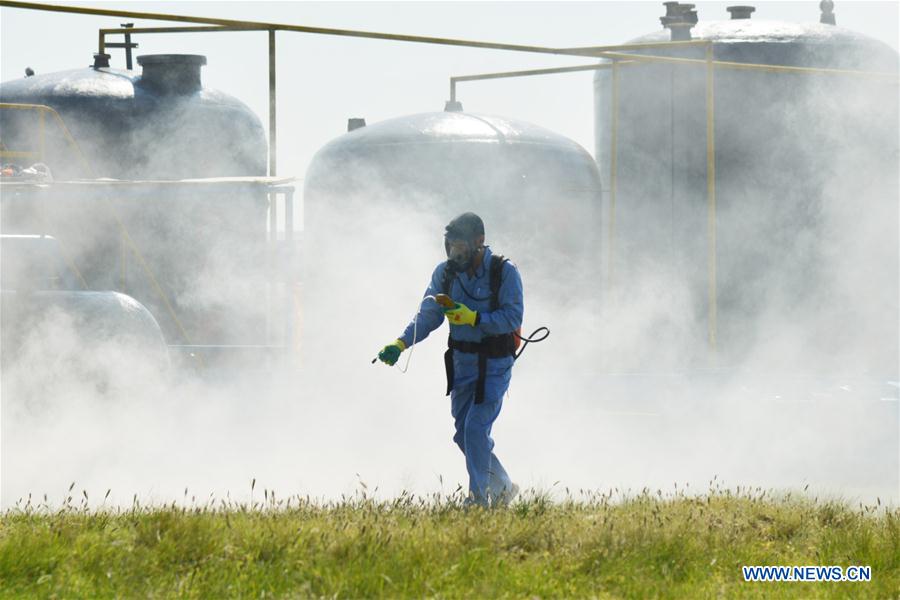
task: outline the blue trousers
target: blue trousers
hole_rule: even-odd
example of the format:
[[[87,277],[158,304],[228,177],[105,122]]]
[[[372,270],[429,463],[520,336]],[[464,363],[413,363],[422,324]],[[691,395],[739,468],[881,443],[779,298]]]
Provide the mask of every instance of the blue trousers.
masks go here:
[[[474,404],[475,390],[475,382],[468,376],[464,381],[457,379],[451,394],[451,413],[455,421],[455,433],[453,440],[465,455],[467,469],[469,477],[469,488],[470,496],[475,503],[488,506],[490,498],[494,498],[512,487],[511,480],[499,460],[493,452],[494,442],[490,435],[492,426],[502,407],[502,395],[487,394],[484,403]]]

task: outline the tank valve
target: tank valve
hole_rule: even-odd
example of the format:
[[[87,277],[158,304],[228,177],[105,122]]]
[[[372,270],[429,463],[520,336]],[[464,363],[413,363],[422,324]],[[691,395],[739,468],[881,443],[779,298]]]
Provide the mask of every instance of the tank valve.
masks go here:
[[[725,9],[730,13],[732,20],[746,19],[750,19],[753,12],[755,12],[756,8],[752,6],[747,6],[742,5],[738,6],[730,6]]]
[[[690,30],[698,21],[698,15],[694,4],[685,4],[675,1],[669,1],[663,3],[666,8],[666,15],[660,18],[663,27],[670,29],[672,41],[686,41],[692,39]]]
[[[94,61],[92,68],[96,69],[103,68],[110,68],[110,59],[111,55],[103,53],[93,53]]]
[[[836,21],[834,13],[834,2],[831,0],[822,0],[819,5],[821,12],[820,23],[832,25],[836,25]]]
[[[444,112],[463,112],[463,107],[461,101],[452,100],[448,100],[445,104]]]

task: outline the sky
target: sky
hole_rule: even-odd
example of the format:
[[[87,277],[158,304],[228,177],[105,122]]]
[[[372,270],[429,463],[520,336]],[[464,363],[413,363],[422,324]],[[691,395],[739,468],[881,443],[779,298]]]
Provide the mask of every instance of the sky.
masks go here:
[[[345,132],[348,117],[364,117],[369,124],[401,115],[442,110],[449,95],[449,77],[462,74],[587,64],[586,59],[281,32],[277,34],[278,174],[302,179],[313,155],[322,145]],[[617,44],[660,28],[661,2],[120,2],[59,3],[63,4],[224,18],[557,47]],[[502,115],[531,122],[563,134],[594,153],[591,72],[459,84],[458,97],[468,112]],[[44,73],[90,65],[99,27],[117,27],[124,19],[31,11],[2,7],[0,81],[22,77],[27,66]],[[263,32],[200,34],[158,34],[138,36],[136,55],[156,53],[194,53],[207,55],[208,63],[203,72],[204,84],[239,97],[268,125],[267,33]],[[900,12],[898,2],[838,2],[834,8],[838,25],[856,30],[898,48]],[[754,19],[818,22],[818,2],[758,2]],[[700,20],[727,19],[726,7],[734,2],[697,2]],[[124,50],[112,50],[112,67],[124,68]],[[135,26],[175,25],[171,23],[145,21]]]

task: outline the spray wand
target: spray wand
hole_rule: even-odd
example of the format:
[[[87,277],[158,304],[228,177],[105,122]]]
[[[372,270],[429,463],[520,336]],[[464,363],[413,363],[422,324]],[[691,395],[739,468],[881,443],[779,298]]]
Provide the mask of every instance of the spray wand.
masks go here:
[[[434,301],[444,308],[451,308],[455,307],[455,303],[445,294],[438,294],[435,296],[427,295],[423,298],[422,303],[429,299]],[[404,373],[407,371],[411,358],[413,350],[416,344],[417,332],[418,312],[417,310],[414,320],[414,329],[413,333],[412,344],[409,349],[409,353],[407,357],[406,365],[399,370]],[[378,357],[377,355],[371,362],[373,364],[377,363]]]
[[[537,343],[545,340],[550,334],[549,328],[545,326],[541,326],[533,331],[528,337],[522,336],[519,329],[512,333],[522,344],[516,353],[513,354],[514,359],[518,359],[524,351],[525,347],[530,343]],[[445,309],[452,309],[459,306],[446,294],[440,293],[433,296],[429,294],[423,298],[422,302],[430,299],[434,301],[440,306]],[[417,311],[414,321],[413,342],[410,348],[405,367],[401,368],[401,372],[405,373],[408,369],[414,347],[416,345],[418,313]],[[371,360],[372,365],[377,362],[378,358],[377,356]],[[540,333],[544,334],[540,337],[535,337]]]

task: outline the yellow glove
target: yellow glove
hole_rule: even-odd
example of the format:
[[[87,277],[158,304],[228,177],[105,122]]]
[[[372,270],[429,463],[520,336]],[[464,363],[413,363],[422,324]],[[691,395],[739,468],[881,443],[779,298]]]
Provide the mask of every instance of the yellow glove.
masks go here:
[[[407,348],[403,341],[399,339],[388,345],[386,345],[378,355],[378,359],[390,366],[394,365],[399,358],[401,353]]]
[[[465,325],[476,326],[480,320],[480,316],[478,312],[471,309],[465,305],[460,303],[456,303],[455,308],[444,309],[444,313],[451,325]]]

